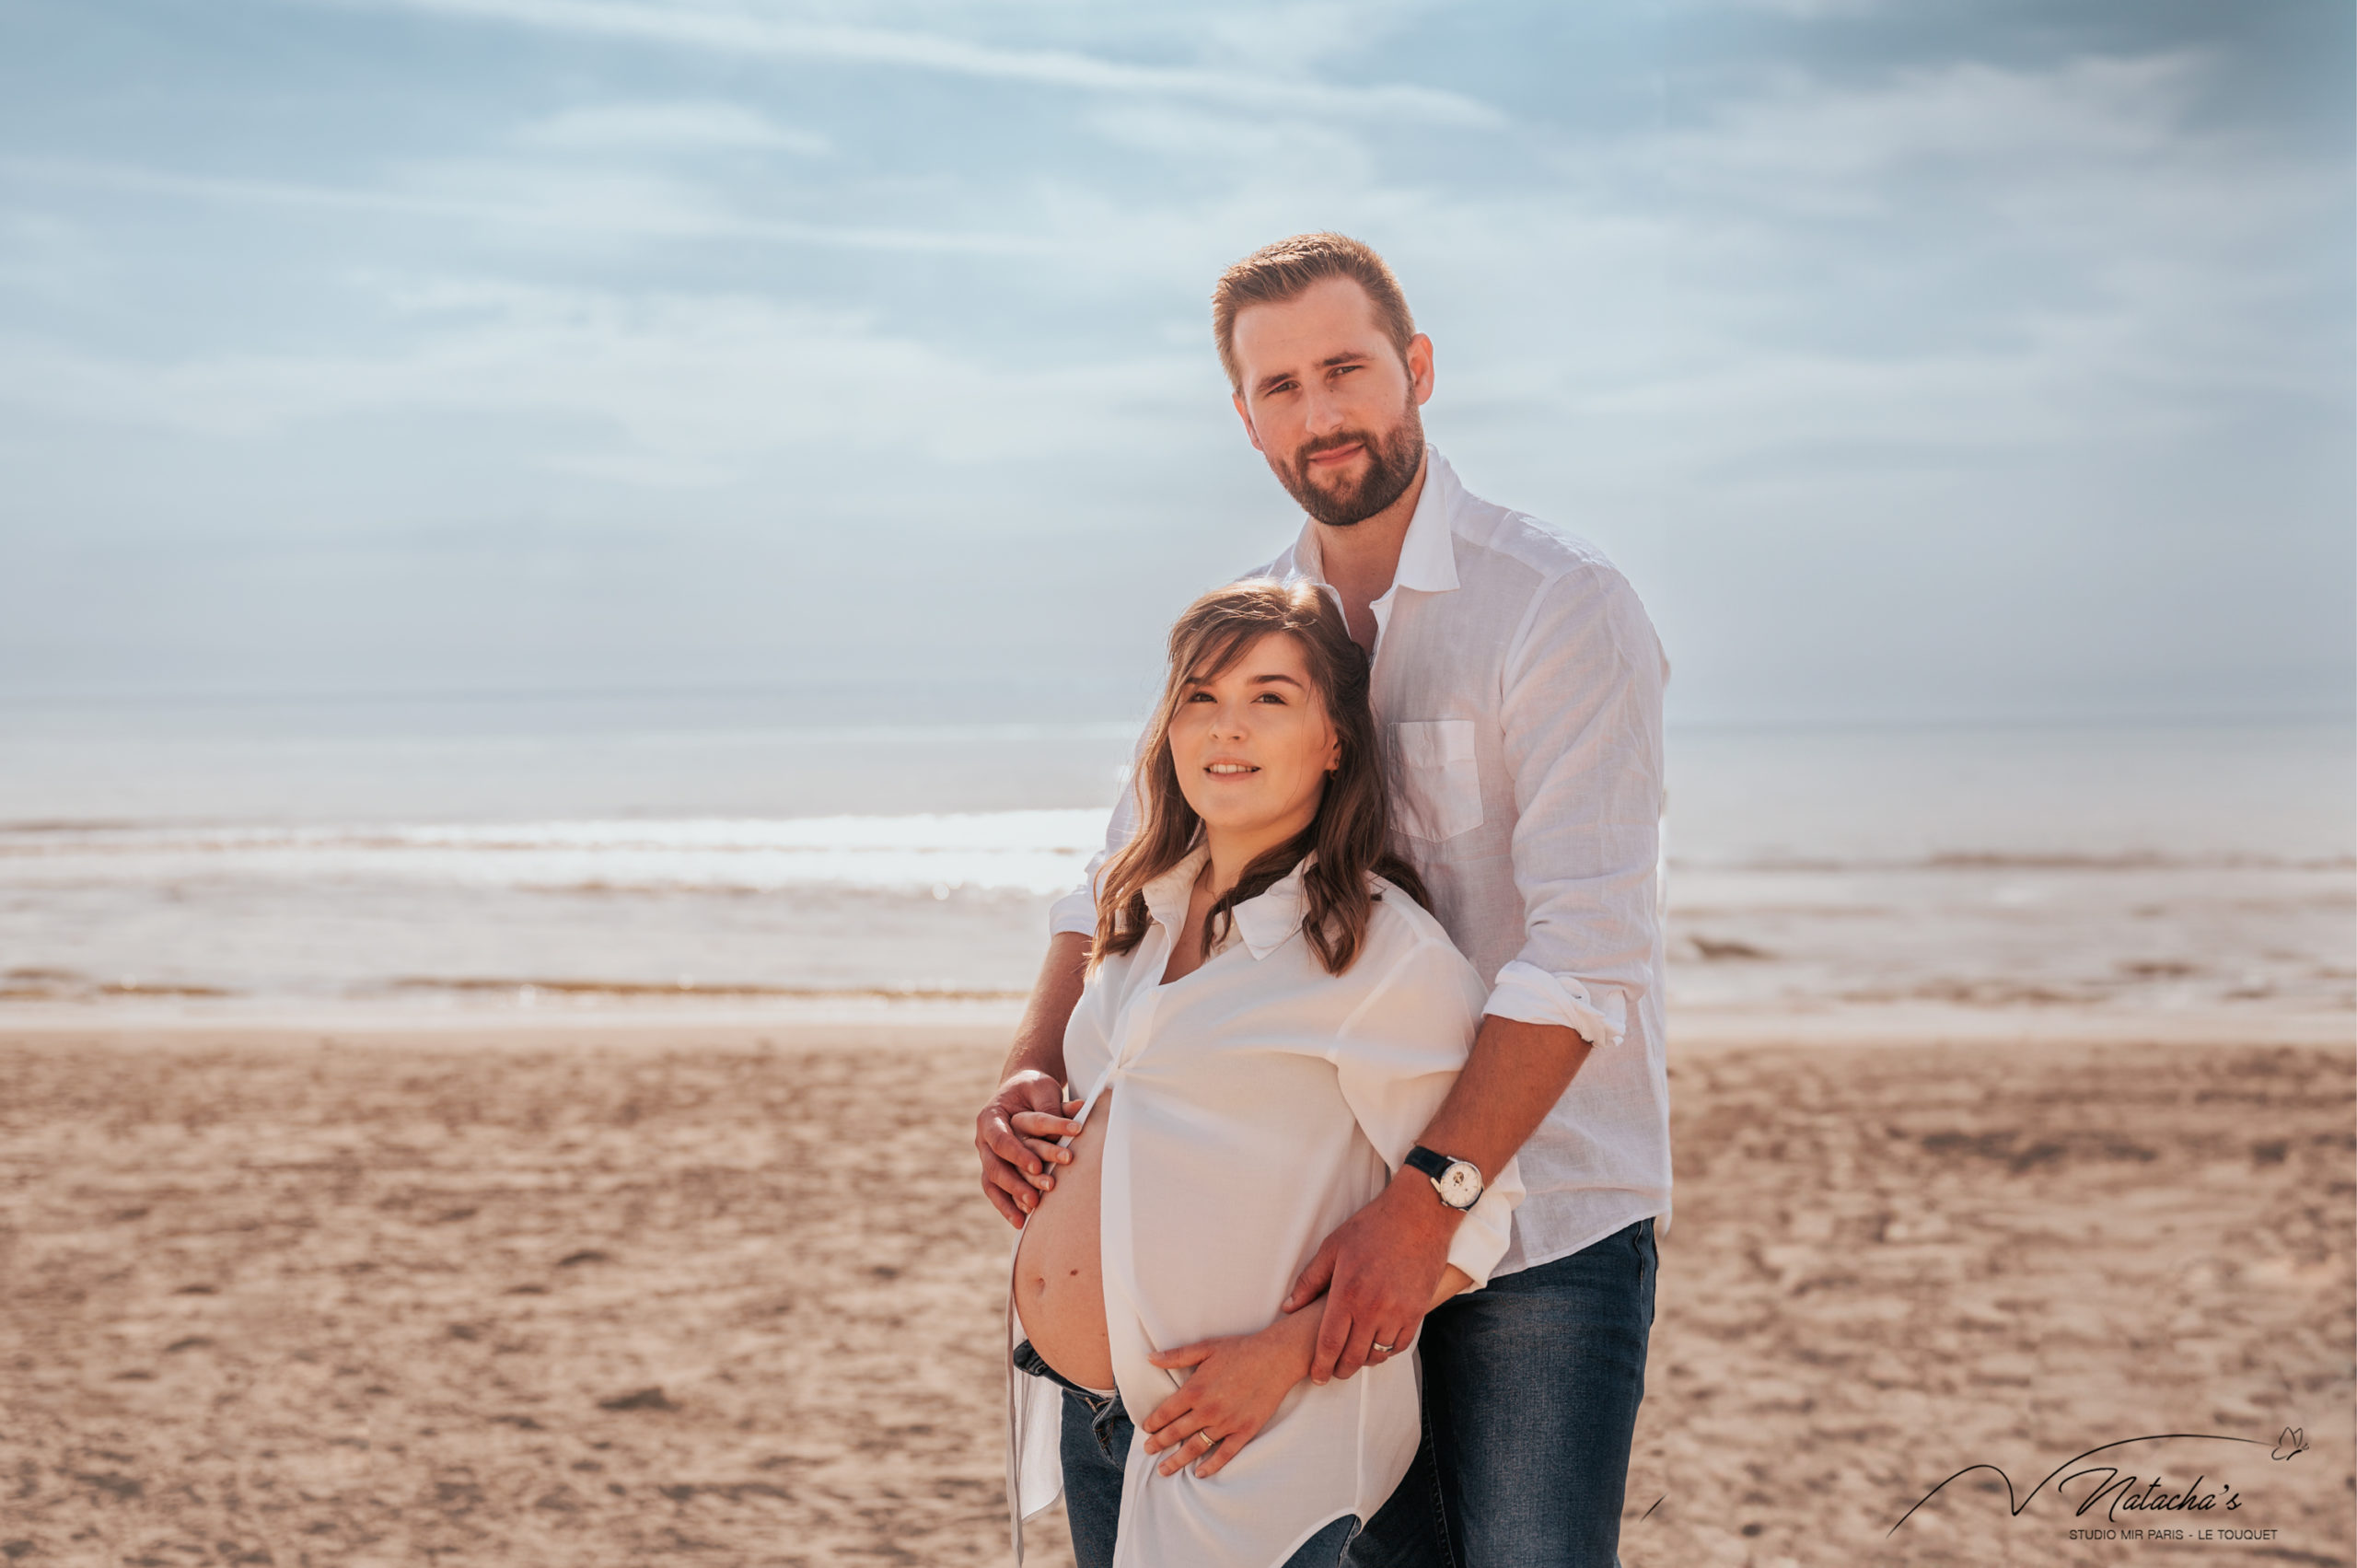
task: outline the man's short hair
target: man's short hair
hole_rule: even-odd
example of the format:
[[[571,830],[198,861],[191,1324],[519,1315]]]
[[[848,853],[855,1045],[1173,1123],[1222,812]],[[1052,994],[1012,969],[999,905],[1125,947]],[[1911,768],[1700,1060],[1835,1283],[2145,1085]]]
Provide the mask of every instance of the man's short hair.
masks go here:
[[[1283,303],[1297,297],[1316,284],[1337,276],[1357,281],[1371,300],[1377,323],[1404,360],[1416,328],[1403,294],[1391,270],[1371,246],[1331,231],[1297,235],[1263,247],[1227,268],[1213,291],[1213,326],[1218,354],[1234,389],[1241,390],[1242,378],[1233,343],[1237,315],[1251,305]]]

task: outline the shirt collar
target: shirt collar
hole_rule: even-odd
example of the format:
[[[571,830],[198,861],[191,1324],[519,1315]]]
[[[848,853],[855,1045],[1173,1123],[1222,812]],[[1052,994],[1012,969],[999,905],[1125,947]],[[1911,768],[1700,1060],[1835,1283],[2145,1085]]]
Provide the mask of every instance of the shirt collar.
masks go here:
[[[1450,517],[1457,486],[1453,470],[1438,451],[1428,447],[1427,471],[1419,502],[1404,537],[1392,587],[1428,592],[1454,591],[1458,587]]]
[[[1299,929],[1303,915],[1303,874],[1311,857],[1306,856],[1286,874],[1253,898],[1233,906],[1233,930],[1258,960],[1282,945]]]
[[[1259,894],[1231,908],[1230,936],[1241,941],[1258,960],[1283,944],[1299,928],[1303,912],[1303,874],[1311,857],[1307,857]],[[1150,916],[1176,935],[1185,920],[1194,883],[1208,859],[1208,848],[1200,844],[1178,864],[1147,883],[1143,889]]]
[[[1438,450],[1427,443],[1427,467],[1422,491],[1403,539],[1392,586],[1424,592],[1452,592],[1460,587],[1455,563],[1451,513],[1461,488],[1449,464]],[[1325,582],[1316,522],[1306,520],[1292,554],[1294,570],[1321,584]]]
[[[1208,859],[1208,848],[1200,843],[1179,862],[1144,885],[1141,891],[1145,900],[1150,916],[1175,934],[1182,927],[1195,881]]]

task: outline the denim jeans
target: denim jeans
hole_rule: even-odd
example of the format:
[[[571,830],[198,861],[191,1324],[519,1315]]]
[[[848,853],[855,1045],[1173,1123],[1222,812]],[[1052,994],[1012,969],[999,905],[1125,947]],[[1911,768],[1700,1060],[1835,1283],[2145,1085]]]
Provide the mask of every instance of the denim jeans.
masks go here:
[[[1618,1568],[1618,1538],[1636,1413],[1641,1400],[1659,1260],[1650,1217],[1562,1259],[1492,1279],[1484,1289],[1448,1301],[1426,1318],[1420,1342],[1424,1381],[1424,1440],[1407,1477],[1349,1548],[1349,1568]]]
[[[1134,1430],[1118,1394],[1097,1396],[1059,1375],[1025,1341],[1015,1349],[1016,1370],[1052,1380],[1064,1390],[1060,1451],[1067,1519],[1078,1568],[1109,1568],[1113,1562],[1124,1475]],[[1346,1516],[1325,1527],[1293,1553],[1282,1568],[1337,1568],[1344,1547],[1360,1522]]]

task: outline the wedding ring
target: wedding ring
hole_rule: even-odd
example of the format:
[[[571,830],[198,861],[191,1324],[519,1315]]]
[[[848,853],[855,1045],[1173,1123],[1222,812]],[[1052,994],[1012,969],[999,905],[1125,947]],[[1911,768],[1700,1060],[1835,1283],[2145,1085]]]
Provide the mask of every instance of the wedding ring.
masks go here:
[[[1393,1353],[1395,1347],[1388,1344],[1376,1342],[1372,1344],[1371,1348],[1376,1352],[1387,1354]]]
[[[1218,1440],[1210,1434],[1207,1429],[1201,1429],[1195,1434],[1195,1437],[1202,1440],[1206,1448],[1215,1446]]]

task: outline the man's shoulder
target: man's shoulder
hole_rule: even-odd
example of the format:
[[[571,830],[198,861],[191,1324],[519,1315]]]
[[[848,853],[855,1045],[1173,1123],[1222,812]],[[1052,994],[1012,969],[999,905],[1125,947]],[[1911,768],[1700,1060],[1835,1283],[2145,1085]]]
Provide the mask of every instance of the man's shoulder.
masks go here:
[[[1523,610],[1523,627],[1553,626],[1556,632],[1531,632],[1543,640],[1568,627],[1586,628],[1659,649],[1651,619],[1632,584],[1596,543],[1523,513],[1474,497],[1459,486],[1458,505],[1452,516],[1461,579],[1470,584],[1486,580],[1492,591],[1480,597],[1495,607]]]
[[[1581,575],[1618,582],[1626,580],[1603,550],[1591,540],[1522,512],[1484,500],[1466,491],[1452,518],[1452,529],[1459,544],[1460,563],[1468,555],[1528,579],[1534,588],[1565,576]]]

